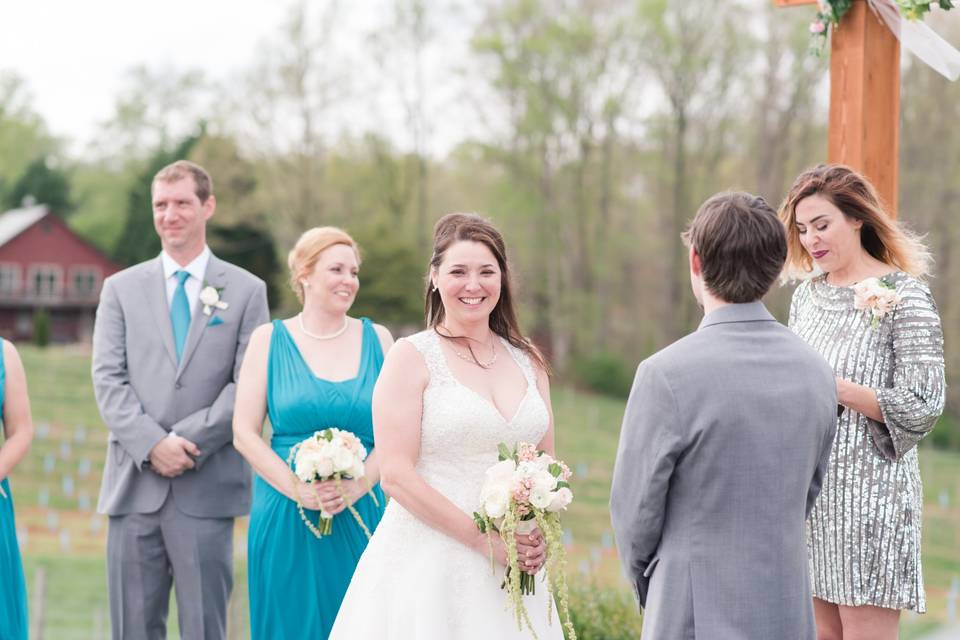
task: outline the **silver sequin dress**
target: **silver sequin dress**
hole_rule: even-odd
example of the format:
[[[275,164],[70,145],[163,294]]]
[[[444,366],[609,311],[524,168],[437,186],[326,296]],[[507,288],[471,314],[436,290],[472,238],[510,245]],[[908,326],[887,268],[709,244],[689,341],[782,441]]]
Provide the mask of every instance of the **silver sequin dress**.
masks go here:
[[[916,444],[932,429],[945,404],[943,340],[939,315],[927,284],[900,271],[884,278],[896,287],[902,302],[873,326],[867,311],[855,309],[853,288],[831,286],[822,275],[802,283],[794,293],[789,322],[791,328],[825,357],[837,376],[875,389],[885,423],[877,422],[846,408],[839,417],[836,437],[820,495],[807,523],[808,554],[813,595],[828,602],[851,606],[869,605],[924,612],[926,607],[921,564],[921,526],[922,488]]]

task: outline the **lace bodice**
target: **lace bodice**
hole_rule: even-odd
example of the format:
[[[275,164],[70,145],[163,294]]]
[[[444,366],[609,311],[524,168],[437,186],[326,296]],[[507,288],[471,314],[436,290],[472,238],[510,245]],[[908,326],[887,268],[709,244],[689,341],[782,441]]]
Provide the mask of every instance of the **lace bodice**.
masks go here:
[[[426,481],[467,513],[472,513],[478,506],[481,486],[486,470],[497,462],[497,446],[501,441],[511,447],[518,441],[538,443],[546,433],[549,417],[545,404],[537,388],[533,367],[527,355],[501,339],[503,346],[518,364],[527,383],[527,390],[513,416],[508,421],[491,402],[457,380],[450,369],[440,345],[441,338],[431,329],[406,338],[422,355],[430,375],[429,383],[424,392],[421,428],[421,449],[417,470]]]
[[[355,638],[379,638],[385,640],[489,640],[530,640],[530,631],[521,631],[505,605],[502,568],[493,569],[489,558],[417,518],[397,501],[392,499],[358,566],[330,636],[331,640],[351,640]],[[503,346],[522,370],[528,388],[513,417],[506,419],[491,402],[457,380],[450,369],[436,333],[430,329],[406,338],[424,358],[430,378],[422,397],[421,444],[417,470],[424,480],[468,515],[479,508],[481,486],[487,469],[498,461],[497,444],[502,442],[511,447],[518,441],[539,443],[550,424],[547,407],[537,388],[533,367],[525,354],[503,341]],[[544,585],[525,601],[538,637],[544,640],[562,640],[563,636],[555,606],[548,609],[549,592]]]

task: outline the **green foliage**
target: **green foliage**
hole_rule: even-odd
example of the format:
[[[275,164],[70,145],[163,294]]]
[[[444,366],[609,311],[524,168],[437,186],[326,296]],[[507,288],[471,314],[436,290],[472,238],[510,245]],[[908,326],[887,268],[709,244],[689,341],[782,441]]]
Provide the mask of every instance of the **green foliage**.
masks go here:
[[[128,185],[132,177],[132,171],[116,170],[102,164],[80,164],[71,171],[72,190],[78,205],[68,220],[70,228],[107,255],[112,255],[123,227],[124,214],[127,200]]]
[[[602,352],[576,359],[573,366],[574,375],[579,382],[588,388],[599,393],[619,398],[626,398],[629,394],[633,380],[633,371],[620,356],[607,352]]]
[[[932,442],[933,446],[939,449],[960,450],[960,424],[954,415],[944,414],[939,420],[937,424],[929,436]]]
[[[396,327],[422,326],[423,322],[422,300],[419,294],[423,289],[425,267],[416,257],[416,250],[412,242],[400,238],[385,225],[353,231],[353,236],[361,248],[362,260],[360,275],[361,286],[351,314],[370,317],[375,322]]]
[[[0,71],[0,198],[5,202],[12,186],[36,158],[55,153],[59,145],[56,139],[49,134],[41,117],[33,110],[29,93],[23,79],[12,73]]]
[[[208,242],[213,253],[220,258],[247,270],[264,280],[267,286],[268,301],[275,303],[278,294],[276,283],[281,270],[272,235],[267,231],[244,223],[229,227],[212,226],[208,228]]]
[[[641,618],[637,606],[632,597],[622,590],[599,585],[593,580],[572,580],[570,591],[570,611],[577,638],[581,640],[634,640],[640,636]]]
[[[9,192],[4,199],[6,208],[19,208],[27,197],[33,198],[35,203],[46,205],[50,211],[61,217],[65,217],[73,211],[75,207],[71,197],[70,180],[65,172],[49,165],[47,157],[40,157],[31,162],[24,172],[12,186]]]
[[[154,257],[160,252],[160,240],[152,223],[152,196],[151,191],[152,181],[157,172],[165,166],[179,159],[185,158],[200,139],[203,133],[188,138],[172,149],[162,149],[156,152],[132,184],[128,196],[128,205],[123,229],[113,253],[113,258],[121,264],[132,265]]]
[[[41,308],[34,313],[33,320],[33,341],[36,346],[41,347],[45,347],[49,345],[50,339],[50,317],[47,309]]]

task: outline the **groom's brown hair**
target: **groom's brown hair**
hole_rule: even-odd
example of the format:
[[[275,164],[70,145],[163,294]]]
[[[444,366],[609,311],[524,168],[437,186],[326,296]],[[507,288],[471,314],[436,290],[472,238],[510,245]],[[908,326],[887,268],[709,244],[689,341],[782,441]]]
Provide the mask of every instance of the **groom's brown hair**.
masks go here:
[[[744,192],[727,192],[714,195],[703,203],[682,237],[685,243],[693,248],[700,259],[704,283],[711,293],[726,302],[735,303],[753,302],[762,298],[782,271],[787,255],[786,233],[775,211],[760,197]]]

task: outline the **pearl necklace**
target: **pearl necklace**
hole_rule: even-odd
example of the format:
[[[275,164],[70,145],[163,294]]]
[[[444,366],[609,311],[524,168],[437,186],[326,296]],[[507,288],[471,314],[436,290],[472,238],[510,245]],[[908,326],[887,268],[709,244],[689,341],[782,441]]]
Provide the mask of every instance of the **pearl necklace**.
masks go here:
[[[451,346],[451,349],[455,355],[465,361],[485,369],[489,369],[497,360],[498,352],[495,343],[496,337],[495,334],[492,338],[490,345],[493,356],[491,358],[488,362],[483,362],[475,354],[471,355],[462,354],[459,350]],[[449,339],[449,336],[443,336],[446,337]]]
[[[346,331],[349,325],[348,318],[345,317],[343,326],[340,329],[333,333],[325,335],[320,335],[312,333],[305,329],[302,318],[302,311],[297,317],[300,330],[307,336],[317,340],[330,340],[338,337]]]

